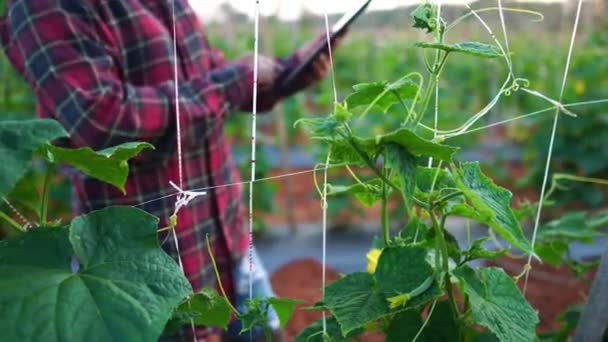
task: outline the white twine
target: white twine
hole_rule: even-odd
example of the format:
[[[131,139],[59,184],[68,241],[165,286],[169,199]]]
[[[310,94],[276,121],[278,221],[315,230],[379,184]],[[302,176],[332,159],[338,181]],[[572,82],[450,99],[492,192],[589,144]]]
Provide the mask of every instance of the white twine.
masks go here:
[[[435,95],[434,118],[434,128],[433,135],[434,141],[437,137],[438,124],[439,116],[439,73],[435,77]],[[442,6],[441,1],[437,1],[437,18],[436,23],[438,31],[441,30],[441,10]],[[431,168],[433,164],[433,158],[429,157],[428,163],[428,167]],[[440,52],[438,49],[437,56],[439,56]]]
[[[560,111],[560,107],[557,107],[555,111],[554,119],[549,143],[542,184],[539,199],[539,203],[536,215],[531,243],[531,252],[528,257],[525,270],[525,277],[523,291],[524,295],[527,293],[527,288],[534,248],[536,241],[544,199],[549,173],[551,161],[559,118]],[[564,70],[558,102],[561,104],[566,84],[575,42],[582,6],[582,0],[579,0],[575,19],[571,36],[570,43]]]
[[[249,184],[249,243],[248,248],[249,270],[248,284],[249,286],[249,299],[253,301],[253,271],[254,273],[253,254],[254,245],[253,238],[253,231],[254,199],[253,193],[254,187],[256,167],[256,146],[257,124],[257,109],[258,87],[258,76],[259,40],[259,0],[255,0],[254,28],[254,63],[253,67],[254,71],[253,80],[253,93],[251,133],[251,176]],[[250,341],[254,340],[251,330],[249,336]]]
[[[330,146],[326,159],[324,167],[322,209],[322,287],[322,298],[324,301],[325,295],[326,277],[327,231],[327,222],[328,206],[327,197],[328,177],[328,173],[331,157],[331,148]],[[333,60],[333,56],[328,16],[326,7],[324,9],[325,29],[326,37],[326,41],[328,49],[328,54],[330,62],[330,68],[332,85],[334,100],[334,110],[338,103],[338,99],[335,74]],[[323,328],[323,335],[327,335],[327,320],[325,310],[322,314]]]
[[[176,216],[178,212],[183,206],[188,204],[193,198],[181,189],[184,187],[183,176],[183,158],[182,151],[180,103],[178,65],[177,42],[177,28],[176,7],[175,5],[177,0],[173,0],[171,3],[172,11],[172,27],[173,49],[174,62],[173,69],[175,98],[176,139],[177,139],[178,162],[179,188],[172,182],[169,183],[179,191],[175,205],[174,216]],[[183,274],[185,275],[185,271],[183,266],[177,233],[177,227],[173,227],[171,230],[177,255],[178,262]],[[197,340],[195,324],[193,319],[190,319],[190,324],[194,342],[198,341]]]
[[[174,215],[177,215],[181,208],[188,206],[193,200],[199,197],[207,195],[207,191],[187,191],[182,189],[177,185],[174,182],[170,181],[170,185],[177,191],[178,191],[176,203],[175,204]]]

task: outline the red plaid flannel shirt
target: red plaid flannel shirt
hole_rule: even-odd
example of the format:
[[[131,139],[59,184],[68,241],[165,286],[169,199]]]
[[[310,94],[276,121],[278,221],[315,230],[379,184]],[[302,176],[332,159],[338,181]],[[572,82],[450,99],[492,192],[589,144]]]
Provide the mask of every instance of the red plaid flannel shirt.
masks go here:
[[[73,176],[79,213],[114,205],[135,205],[175,193],[168,181],[178,183],[174,83],[174,66],[171,0],[8,0],[8,15],[0,20],[0,35],[5,52],[13,64],[29,83],[38,99],[39,116],[57,119],[71,134],[69,144],[74,147],[88,146],[99,149],[130,141],[148,141],[156,146],[156,150],[144,152],[132,162],[125,195],[113,187],[83,176]],[[231,157],[230,146],[223,129],[226,114],[235,109],[251,106],[253,72],[247,65],[227,62],[220,52],[210,47],[199,21],[186,0],[176,0],[176,26],[183,154],[184,189],[195,189],[239,182],[240,178]],[[224,285],[230,293],[234,290],[231,273],[235,261],[245,253],[248,245],[248,236],[240,186],[215,188],[179,212],[177,232],[185,272],[195,291],[204,286],[217,286],[205,244],[206,235],[210,236]],[[161,218],[161,223],[166,223],[174,208],[175,196],[141,206],[147,211]],[[278,60],[287,68],[291,68],[298,62],[296,57]],[[176,258],[173,241],[165,241],[163,248]]]

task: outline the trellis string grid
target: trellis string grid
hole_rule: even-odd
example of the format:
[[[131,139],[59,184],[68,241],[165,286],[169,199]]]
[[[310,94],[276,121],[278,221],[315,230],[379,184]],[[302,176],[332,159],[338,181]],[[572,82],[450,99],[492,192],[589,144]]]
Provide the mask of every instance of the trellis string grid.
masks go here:
[[[496,37],[488,25],[478,14],[481,10],[477,11],[466,5],[470,12],[484,26],[503,54],[510,72],[498,93],[487,106],[473,116],[457,129],[444,131],[438,129],[439,107],[439,91],[438,78],[435,87],[435,119],[433,128],[420,124],[421,128],[431,131],[435,138],[450,138],[476,132],[555,110],[542,183],[531,242],[533,251],[541,217],[555,139],[560,113],[576,116],[569,108],[608,103],[608,99],[584,101],[565,104],[562,102],[574,48],[582,7],[582,0],[578,2],[558,100],[554,100],[539,92],[518,86],[523,79],[514,78],[504,15],[504,10],[515,11],[502,7],[502,1],[498,0],[498,11],[504,38],[504,47]],[[253,297],[252,285],[253,263],[253,186],[255,182],[267,181],[324,171],[322,198],[323,230],[322,261],[323,265],[322,286],[325,287],[327,212],[327,170],[343,166],[330,164],[330,152],[329,150],[323,167],[258,179],[255,178],[256,137],[256,120],[257,116],[259,37],[259,0],[255,0],[254,24],[255,28],[254,47],[253,90],[251,156],[251,179],[246,182],[238,182],[188,190],[184,190],[184,181],[182,152],[180,103],[176,32],[176,0],[172,0],[172,10],[173,20],[172,27],[174,62],[175,110],[179,181],[179,186],[171,181],[170,184],[177,192],[133,205],[137,207],[176,196],[174,215],[176,217],[181,209],[198,197],[206,195],[206,191],[219,188],[249,184],[249,262],[250,266],[249,283],[249,296]],[[518,89],[522,90],[529,94],[543,99],[553,105],[549,107],[483,126],[472,128],[498,101],[500,97]],[[328,17],[325,11],[325,26],[329,55],[334,96],[334,104],[338,103]],[[4,196],[4,201],[20,220],[26,223],[24,227],[29,229],[30,223]],[[526,292],[528,279],[531,269],[533,254],[529,254],[525,268],[524,295]],[[180,268],[184,271],[175,226],[172,233]],[[326,333],[326,321],[323,315],[323,332]],[[191,323],[194,341],[196,339],[193,321]],[[437,1],[438,11],[441,12],[441,2]]]
[[[574,45],[583,0],[579,1],[560,93],[559,100],[554,100],[538,92],[524,87],[520,88],[518,82],[523,81],[514,77],[510,54],[508,36],[504,16],[502,1],[498,0],[498,10],[504,38],[504,48],[487,23],[467,3],[466,8],[477,18],[497,44],[503,54],[509,69],[509,73],[506,80],[495,98],[485,107],[471,118],[459,129],[448,131],[442,131],[438,129],[439,110],[439,83],[437,78],[435,86],[435,113],[434,128],[430,128],[421,124],[422,127],[432,131],[435,138],[440,134],[447,138],[463,135],[519,120],[550,111],[555,109],[554,123],[551,135],[539,205],[534,226],[532,241],[532,250],[535,242],[542,209],[542,202],[547,182],[556,131],[557,123],[560,112],[574,116],[576,115],[566,108],[586,105],[607,103],[608,99],[587,101],[568,104],[563,104],[562,100]],[[322,200],[323,219],[322,226],[323,233],[322,258],[323,268],[322,283],[325,287],[326,245],[327,215],[327,170],[341,165],[330,165],[330,150],[328,154],[324,167],[255,180],[256,136],[257,102],[259,40],[259,0],[255,0],[255,6],[254,23],[255,27],[254,38],[254,81],[252,116],[252,123],[251,178],[249,182],[241,182],[191,190],[191,193],[204,194],[204,191],[216,188],[249,184],[249,252],[250,274],[249,285],[250,299],[253,295],[252,287],[253,219],[253,184],[259,181],[265,181],[316,172],[320,170],[324,170]],[[554,105],[535,112],[525,114],[477,128],[470,128],[494,107],[502,95],[508,95],[512,88],[521,89],[534,96],[540,97]],[[331,69],[334,104],[338,103],[328,18],[325,11],[325,25]],[[183,184],[181,165],[181,142],[178,119],[178,157],[180,161],[180,184]],[[176,193],[141,203],[141,205],[172,196],[186,196],[182,189]],[[533,254],[530,254],[525,269],[526,278],[524,288],[525,292]],[[179,90],[177,86],[177,64],[176,67],[176,99],[179,99]],[[179,100],[176,100],[176,117],[179,118]],[[439,14],[441,10],[441,2],[437,2]],[[323,327],[325,333],[326,322],[324,318]],[[176,45],[173,50],[176,54]]]

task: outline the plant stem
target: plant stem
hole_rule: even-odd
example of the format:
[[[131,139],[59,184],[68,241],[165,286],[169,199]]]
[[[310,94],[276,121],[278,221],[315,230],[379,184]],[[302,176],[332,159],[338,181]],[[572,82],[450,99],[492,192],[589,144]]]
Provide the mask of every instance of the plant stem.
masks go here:
[[[0,219],[2,219],[8,223],[10,228],[11,228],[17,232],[20,233],[25,233],[26,231],[25,229],[9,216],[3,212],[0,212]]]
[[[55,167],[55,163],[48,163],[46,173],[44,181],[40,213],[40,227],[44,227],[47,225],[48,199],[50,183]]]
[[[207,233],[206,240],[207,248],[217,280],[220,290],[225,299],[227,303],[230,307],[233,312],[238,316],[240,313],[232,304],[229,299],[224,289],[219,272],[215,259],[214,255],[212,251],[210,243],[208,234]]]
[[[383,235],[385,245],[389,245],[388,244],[390,240],[389,221],[387,204],[388,200],[388,190],[387,185],[384,181],[382,184],[382,191],[381,214],[381,224]]]
[[[453,292],[453,288],[450,280],[449,267],[449,257],[447,243],[443,232],[445,223],[445,215],[442,219],[441,224],[438,222],[437,218],[433,212],[429,212],[435,231],[436,238],[438,239],[441,250],[442,266],[445,275],[445,279],[444,284],[452,309],[455,322],[458,322],[458,317],[459,313],[457,307],[456,301]]]
[[[455,191],[436,200],[432,202],[432,206],[433,208],[441,204],[442,203],[447,201],[455,197],[457,197],[463,195],[463,192],[461,191]]]

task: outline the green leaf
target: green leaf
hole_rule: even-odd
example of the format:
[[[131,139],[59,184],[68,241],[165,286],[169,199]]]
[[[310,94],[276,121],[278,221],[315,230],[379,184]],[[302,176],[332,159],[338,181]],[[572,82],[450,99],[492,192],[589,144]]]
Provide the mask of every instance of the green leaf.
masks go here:
[[[12,204],[23,206],[39,216],[39,213],[41,205],[41,195],[35,185],[39,183],[35,172],[28,172],[20,179],[7,196],[10,200]]]
[[[425,259],[426,253],[424,249],[419,247],[393,247],[384,250],[379,260],[375,275],[361,272],[350,274],[326,287],[324,301],[315,305],[315,307],[330,310],[340,326],[343,336],[380,318],[422,305],[441,295],[441,291],[433,278],[433,270]],[[407,300],[394,309],[389,308],[389,299],[401,294],[409,294]]]
[[[591,243],[595,237],[596,237],[600,234],[587,224],[586,213],[582,212],[570,212],[572,213],[567,213],[562,217],[560,219],[549,222],[538,229],[538,237],[539,241],[551,239],[564,239],[568,241],[583,241],[581,242]]]
[[[182,314],[185,319],[182,319],[182,323],[187,324],[191,320],[197,325],[212,327],[226,328],[231,319],[231,310],[226,298],[219,295],[213,288],[204,288],[178,307],[177,312]]]
[[[484,268],[476,272],[466,266],[455,270],[454,274],[464,282],[464,291],[469,297],[472,313],[473,322],[486,327],[496,335],[500,341],[508,342],[531,341],[536,340],[535,328],[539,321],[537,313],[533,310],[509,276],[500,269],[496,268]]]
[[[564,241],[558,240],[550,240],[552,241],[545,242],[539,241],[535,246],[535,252],[542,261],[554,266],[558,267],[562,264],[564,260],[564,256],[568,250],[568,243]]]
[[[524,235],[518,221],[515,216],[510,206],[512,195],[509,191],[496,185],[486,176],[480,170],[479,163],[463,163],[460,168],[454,170],[454,178],[458,187],[462,191],[476,213],[474,218],[487,225],[499,234],[507,241],[524,252],[532,252],[530,244]],[[471,216],[461,215],[467,217]]]
[[[110,184],[120,189],[123,193],[125,192],[124,185],[127,179],[129,171],[128,160],[136,156],[143,150],[149,148],[154,148],[151,144],[140,142],[132,142],[123,144],[96,152],[88,147],[76,149],[68,149],[50,145],[46,145],[40,149],[41,155],[51,162],[67,164],[79,170],[85,174],[91,177]]]
[[[386,166],[399,174],[400,178],[400,183],[402,188],[401,192],[403,196],[407,208],[411,208],[413,205],[413,199],[416,181],[417,159],[407,151],[408,150],[399,145],[391,143],[386,145],[385,149],[386,153]]]
[[[481,245],[491,238],[485,237],[486,238],[481,238],[474,241],[468,250],[464,252],[464,255],[468,262],[469,261],[479,259],[494,259],[504,255],[509,251],[506,249],[500,249],[492,251],[487,249]]]
[[[418,332],[422,326],[423,323],[420,314],[418,310],[410,309],[397,314],[390,322],[389,326],[386,332],[386,342],[394,342],[413,341]],[[420,341],[425,341],[425,339],[421,337]]]
[[[361,272],[350,274],[326,287],[325,297],[325,301],[320,303],[315,304],[314,308],[330,310],[340,326],[343,336],[363,327],[367,324],[387,316],[395,314],[421,305],[441,295],[441,291],[434,281],[429,288],[421,294],[412,298],[405,304],[395,309],[389,309],[388,300],[386,296],[374,288],[374,279],[371,274]]]
[[[353,86],[354,93],[348,96],[345,101],[350,110],[363,106],[368,106],[374,103],[374,107],[386,114],[392,105],[402,100],[414,99],[418,91],[418,85],[409,78],[405,78],[393,83],[383,82],[364,83]]]
[[[317,118],[307,118],[296,121],[295,125],[303,125],[310,135],[312,139],[325,140],[335,140],[339,127],[341,127],[341,124],[334,115],[329,115],[329,116]]]
[[[454,340],[460,333],[459,323],[455,321],[450,302],[446,300],[447,301],[441,301],[436,304],[428,324],[423,332],[425,341],[447,341]]]
[[[363,332],[363,329],[357,329],[348,334],[346,337],[343,337],[338,324],[334,317],[328,317],[326,320],[326,326],[327,338],[324,338],[323,333],[323,320],[317,320],[307,327],[296,337],[295,342],[347,342]]]
[[[459,149],[446,145],[438,144],[422,138],[407,128],[401,128],[390,133],[372,138],[368,138],[352,137],[352,143],[365,155],[372,160],[380,153],[386,144],[395,144],[402,147],[415,157],[426,156],[441,160],[448,162],[451,161],[453,154]],[[332,160],[336,162],[344,162],[356,165],[363,166],[367,165],[351,144],[343,139],[332,141]]]
[[[351,332],[362,327],[369,322],[373,321],[391,313],[386,300],[379,292],[374,291],[375,282],[373,276],[368,273],[359,272],[350,274],[334,282],[325,288],[325,292],[324,307],[330,310],[340,326],[343,336],[347,335]]]
[[[424,167],[419,166],[416,171],[416,185],[418,189],[422,192],[428,193],[432,190],[437,191],[447,188],[456,188],[452,175],[445,169],[432,168]]]
[[[454,321],[451,305],[448,301],[441,301],[436,303],[432,313],[427,324],[418,337],[418,341],[426,341],[430,342],[439,341],[453,341],[459,334],[459,328],[458,323]],[[400,313],[391,321],[387,331],[386,342],[393,342],[412,341],[419,332],[423,324],[420,313],[416,310],[409,310]]]
[[[14,239],[0,242],[0,311],[2,318],[0,325],[4,339],[11,341],[82,341],[86,340],[105,341],[119,340],[132,341],[155,341],[160,335],[173,310],[182,299],[192,292],[190,285],[173,259],[160,249],[157,240],[157,227],[158,219],[140,210],[129,207],[111,207],[74,219],[69,229],[35,229]],[[72,255],[80,262],[77,268],[72,262]]]
[[[415,46],[423,48],[429,48],[442,50],[448,52],[448,53],[453,52],[464,53],[466,54],[484,58],[492,58],[501,57],[502,55],[496,46],[477,42],[465,42],[453,44],[445,44],[434,42],[416,42]]]
[[[393,247],[384,249],[379,259],[375,274],[378,290],[389,297],[401,294],[408,294],[425,282],[426,279],[433,276],[434,270],[426,261],[426,249],[419,247],[408,247]]]
[[[437,6],[427,2],[418,6],[411,14],[411,16],[414,21],[413,28],[426,29],[428,33],[434,32],[437,27],[437,17],[438,15],[437,10]]]
[[[448,162],[452,160],[453,154],[457,152],[458,148],[446,145],[435,143],[420,137],[409,129],[402,128],[382,136],[363,140],[364,144],[378,143],[383,144],[393,143],[401,146],[414,156],[418,157],[422,156],[433,157],[433,158]]]
[[[303,303],[303,301],[299,300],[283,298],[267,298],[265,301],[273,307],[277,314],[279,319],[281,328],[283,328],[286,326],[294,312],[296,305]]]
[[[373,180],[366,182],[362,184],[358,183],[353,185],[348,186],[344,186],[334,185],[328,184],[328,196],[336,196],[348,194],[355,196],[361,203],[367,207],[370,207],[380,200],[382,196],[382,188],[381,190],[382,181],[379,179],[373,179]]]
[[[45,119],[31,119],[33,120],[13,121],[0,121],[0,155],[2,155],[2,163],[0,163],[0,197],[6,196],[9,192],[25,174],[30,166],[33,152],[40,146],[48,142],[61,137],[68,137],[67,133],[57,121]]]
[[[262,300],[258,297],[252,299],[245,302],[246,309],[245,312],[236,315],[241,322],[242,328],[239,334],[241,335],[251,330],[256,326],[266,326],[267,318],[267,308],[263,306]]]

